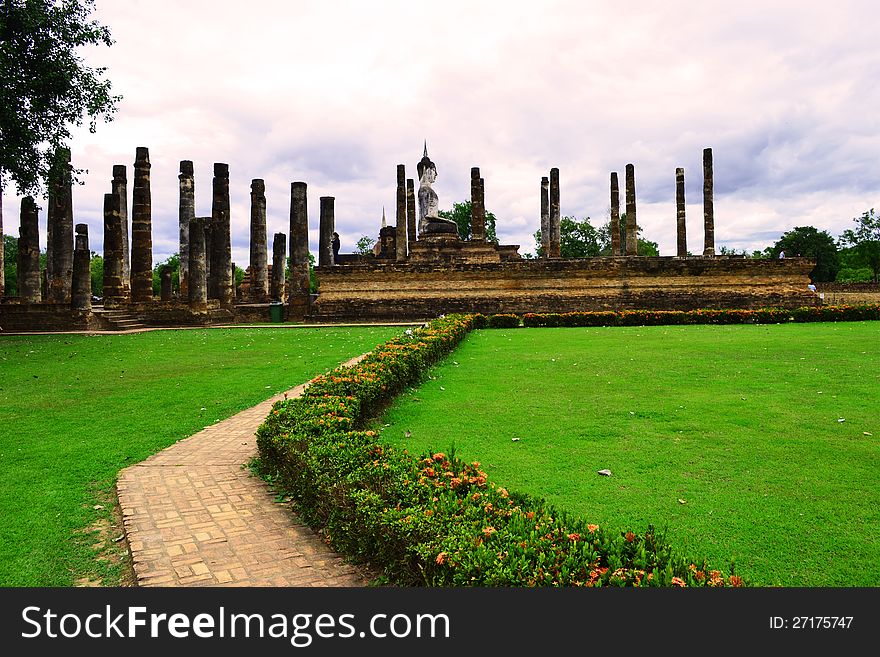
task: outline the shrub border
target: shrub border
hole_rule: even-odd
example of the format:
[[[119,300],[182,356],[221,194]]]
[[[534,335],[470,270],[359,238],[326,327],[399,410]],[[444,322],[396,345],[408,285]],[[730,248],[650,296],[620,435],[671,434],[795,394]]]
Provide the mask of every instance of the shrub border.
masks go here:
[[[352,368],[337,368],[312,380],[300,398],[276,402],[256,434],[262,475],[290,497],[302,520],[322,532],[327,543],[353,560],[381,569],[388,582],[399,585],[466,586],[744,586],[732,563],[728,574],[680,555],[652,525],[645,532],[611,531],[559,511],[542,499],[506,490],[488,481],[478,462],[464,463],[453,454],[431,453],[417,458],[382,441],[376,432],[360,428],[402,390],[419,382],[428,368],[453,350],[471,329],[512,325],[511,315],[457,315],[442,317],[380,345]]]

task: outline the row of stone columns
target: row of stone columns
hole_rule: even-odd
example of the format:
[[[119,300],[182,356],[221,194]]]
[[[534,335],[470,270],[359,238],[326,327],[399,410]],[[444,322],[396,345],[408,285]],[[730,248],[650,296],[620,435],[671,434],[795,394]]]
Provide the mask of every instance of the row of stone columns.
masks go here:
[[[625,238],[622,251],[620,241],[620,223],[618,177],[616,172],[611,172],[611,215],[610,222],[612,255],[637,255],[637,235],[638,231],[634,166],[627,163],[625,171],[626,215]],[[704,256],[714,256],[713,164],[711,147],[703,150],[703,163],[704,185],[703,192],[704,214]],[[687,257],[687,247],[685,197],[684,168],[675,168],[676,184],[676,209],[677,257]]]

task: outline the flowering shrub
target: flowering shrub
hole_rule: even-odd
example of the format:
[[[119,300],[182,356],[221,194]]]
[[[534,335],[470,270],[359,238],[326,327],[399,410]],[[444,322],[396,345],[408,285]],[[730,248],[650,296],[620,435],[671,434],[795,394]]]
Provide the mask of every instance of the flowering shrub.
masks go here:
[[[703,309],[688,311],[670,311],[636,310],[557,313],[528,313],[523,316],[523,325],[527,327],[573,327],[705,324],[754,324],[802,322],[855,321],[880,320],[880,304],[867,305],[813,306],[794,309],[768,308],[751,310],[733,309]],[[490,317],[489,326],[493,326]]]
[[[489,328],[516,328],[520,326],[520,320],[519,316],[512,314],[495,314],[489,316],[487,324]]]
[[[652,526],[643,533],[611,531],[559,512],[544,501],[500,488],[489,481],[477,462],[465,463],[452,454],[434,453],[418,458],[382,442],[376,432],[358,429],[402,389],[418,382],[428,367],[450,352],[473,327],[492,325],[492,316],[446,316],[380,345],[353,367],[336,369],[314,378],[301,397],[276,403],[256,433],[262,472],[292,497],[302,520],[323,532],[325,539],[339,552],[382,569],[390,582],[401,585],[475,586],[743,586],[742,579],[679,556]]]

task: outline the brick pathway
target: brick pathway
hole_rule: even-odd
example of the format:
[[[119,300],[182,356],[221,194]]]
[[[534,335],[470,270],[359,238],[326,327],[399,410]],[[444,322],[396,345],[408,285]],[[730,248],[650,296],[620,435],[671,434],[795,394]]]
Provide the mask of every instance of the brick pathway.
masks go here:
[[[345,563],[341,556],[331,551],[309,527],[298,523],[286,505],[279,504],[265,482],[251,475],[245,465],[256,452],[255,431],[268,414],[272,403],[284,397],[284,393],[210,427],[121,472],[116,486],[138,586],[365,586],[368,580],[363,570]],[[289,398],[301,394],[304,384],[286,393]],[[345,364],[349,366],[359,361],[358,357]]]

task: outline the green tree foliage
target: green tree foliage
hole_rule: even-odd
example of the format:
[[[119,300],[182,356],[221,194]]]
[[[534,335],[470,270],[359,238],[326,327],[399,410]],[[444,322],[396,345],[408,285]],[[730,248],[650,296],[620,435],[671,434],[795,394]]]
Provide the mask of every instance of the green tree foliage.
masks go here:
[[[18,238],[5,234],[3,236],[4,260],[5,290],[4,296],[17,296],[18,292],[17,283],[17,266]]]
[[[172,290],[179,291],[179,275],[180,263],[179,254],[175,253],[153,267],[153,292],[155,296],[159,296],[161,291],[161,269],[166,266],[171,267],[172,285]]]
[[[787,256],[807,257],[816,260],[816,265],[810,274],[811,282],[829,282],[835,280],[839,269],[839,258],[836,243],[832,236],[825,231],[820,231],[811,226],[796,227],[783,234],[770,250],[771,257],[776,258],[782,251]]]
[[[844,231],[839,240],[840,245],[852,247],[863,265],[871,270],[874,283],[880,281],[880,217],[873,208],[852,220],[856,223],[856,228]]]
[[[840,268],[837,275],[836,282],[844,283],[869,282],[873,281],[873,272],[869,267],[865,266],[862,258],[854,247],[843,247],[838,252],[840,260]]]
[[[611,255],[611,235],[610,220],[598,229],[593,227],[590,222],[590,217],[581,220],[568,216],[560,218],[560,256],[564,258],[579,258]],[[657,243],[638,238],[638,255],[649,256],[656,256],[660,254]],[[533,234],[535,240],[537,257],[543,257],[543,249],[541,245],[541,229]],[[625,243],[625,227],[621,231],[622,236],[621,243]],[[621,218],[621,226],[624,227],[625,213]],[[643,230],[639,227],[639,233]]]
[[[471,239],[471,201],[467,200],[460,203],[454,203],[452,211],[439,211],[438,215],[442,218],[455,221],[458,227],[459,237],[463,240],[467,240]],[[496,218],[494,214],[487,210],[486,213],[486,237],[487,241],[497,243],[498,241],[496,233]]]
[[[88,18],[93,10],[94,0],[4,0],[0,6],[0,174],[7,171],[21,194],[35,194],[47,177],[57,148],[65,145],[71,136],[71,128],[81,125],[85,116],[89,117],[89,129],[94,132],[98,116],[110,121],[121,97],[111,95],[111,82],[103,78],[106,69],[88,67],[77,53],[79,47],[113,44],[109,29]]]
[[[364,235],[357,240],[356,245],[356,253],[360,255],[371,255],[373,252],[373,247],[376,242],[376,240],[366,235]]]
[[[91,253],[90,266],[91,290],[93,296],[103,297],[104,266],[104,260],[102,256],[94,252]]]

